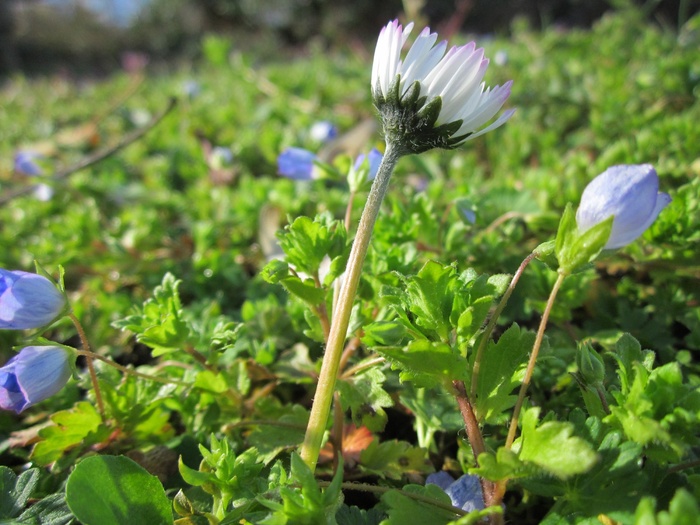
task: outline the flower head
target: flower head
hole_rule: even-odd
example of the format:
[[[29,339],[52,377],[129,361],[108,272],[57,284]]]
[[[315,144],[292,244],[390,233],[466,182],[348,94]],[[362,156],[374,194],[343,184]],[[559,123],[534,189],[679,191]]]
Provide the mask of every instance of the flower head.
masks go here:
[[[278,173],[285,177],[296,180],[310,180],[314,178],[314,161],[317,157],[315,154],[302,148],[291,147],[284,150],[279,156],[277,160],[278,164]]]
[[[368,168],[367,179],[372,180],[376,177],[379,167],[383,158],[383,154],[374,147],[368,154],[362,154],[358,155],[352,168],[357,171],[361,169],[366,161]]]
[[[39,154],[31,151],[18,151],[14,157],[14,171],[21,174],[29,176],[37,176],[43,174],[43,169],[35,161],[43,156]]]
[[[447,45],[444,40],[436,45],[437,35],[424,28],[402,61],[401,51],[413,27],[413,22],[404,28],[395,20],[382,29],[375,50],[372,74],[372,94],[375,105],[382,116],[386,138],[399,144],[409,153],[419,153],[435,147],[452,148],[500,126],[512,116],[514,109],[508,110],[485,128],[478,130],[493,118],[510,95],[512,80],[492,89],[486,88],[482,81],[488,65],[482,49],[476,49],[475,42],[453,47],[446,52]]]
[[[426,484],[435,484],[445,491],[450,498],[453,506],[469,512],[484,509],[484,505],[483,494],[479,478],[478,476],[465,474],[456,480],[449,474],[445,471],[442,471],[429,475],[426,480]]]
[[[0,408],[7,410],[12,410],[18,413],[31,406],[55,394],[61,390],[71,376],[74,354],[67,348],[56,346],[29,346],[24,348],[4,366],[0,368]]]
[[[55,319],[66,309],[66,299],[63,293],[47,278],[37,274],[20,271],[10,271],[0,268],[0,329],[31,329],[45,326]]]
[[[659,185],[657,173],[650,164],[641,165],[622,165],[610,167],[590,182],[583,192],[580,204],[576,214],[576,219],[579,231],[583,232],[612,216],[614,217],[611,234],[604,249],[613,249],[623,247],[636,239],[653,223],[665,206],[670,203],[671,198],[668,194],[658,191]]]
[[[309,134],[312,140],[321,143],[325,143],[335,138],[338,134],[338,129],[334,124],[328,121],[317,121],[310,127]]]

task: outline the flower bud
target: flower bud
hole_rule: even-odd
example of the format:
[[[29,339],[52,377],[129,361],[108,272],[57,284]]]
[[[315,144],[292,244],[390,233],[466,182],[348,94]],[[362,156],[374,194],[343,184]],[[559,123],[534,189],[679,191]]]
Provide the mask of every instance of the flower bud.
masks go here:
[[[610,167],[590,182],[583,192],[576,216],[576,221],[580,232],[584,232],[610,217],[614,216],[612,230],[604,249],[612,249],[623,247],[638,238],[655,220],[664,207],[670,203],[671,199],[669,195],[658,191],[659,185],[657,173],[650,164],[641,165],[622,165]]]
[[[30,329],[42,327],[55,320],[66,309],[66,297],[50,280],[41,275],[20,271],[10,271],[0,268],[0,329]]]
[[[594,350],[590,344],[585,343],[579,346],[576,356],[576,361],[581,378],[589,385],[603,384],[605,375],[605,366],[602,357]]]
[[[291,147],[284,150],[278,157],[278,173],[285,177],[296,180],[310,180],[314,178],[314,161],[317,157],[315,154],[302,148]]]
[[[30,346],[24,348],[5,365],[0,370],[0,408],[7,410],[12,410],[19,413],[30,406],[44,400],[60,391],[71,376],[74,357],[73,352],[67,348],[56,346]]]

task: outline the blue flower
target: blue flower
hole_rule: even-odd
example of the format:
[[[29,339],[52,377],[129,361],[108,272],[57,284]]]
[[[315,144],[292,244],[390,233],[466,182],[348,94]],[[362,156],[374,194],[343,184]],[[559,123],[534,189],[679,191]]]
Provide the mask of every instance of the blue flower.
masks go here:
[[[478,476],[465,474],[455,481],[451,475],[444,471],[442,471],[429,475],[426,480],[426,484],[433,484],[438,486],[443,489],[450,498],[453,506],[468,512],[476,510],[482,510],[485,508],[480,480]]]
[[[31,151],[20,151],[15,154],[14,159],[14,171],[21,174],[29,176],[38,176],[43,174],[43,170],[35,161],[43,156],[39,154]]]
[[[311,127],[309,133],[311,139],[320,143],[325,143],[335,138],[338,134],[338,130],[335,125],[328,121],[317,121]]]
[[[0,268],[0,329],[31,329],[45,326],[57,318],[66,309],[66,299],[64,294],[47,278],[37,274],[20,271],[10,271]]]
[[[296,180],[310,180],[314,178],[313,174],[314,170],[314,161],[317,158],[315,154],[302,148],[291,147],[284,150],[279,156],[277,160],[278,164],[278,173],[285,177]]]
[[[671,198],[668,194],[658,191],[659,185],[657,173],[651,165],[622,165],[610,167],[590,182],[583,192],[580,204],[576,214],[576,219],[579,230],[583,232],[614,215],[612,230],[604,249],[613,249],[623,247],[636,239],[653,223],[665,206],[670,203]]]
[[[382,160],[383,160],[383,154],[374,147],[368,154],[360,154],[356,159],[353,167],[356,171],[360,169],[367,159],[368,162],[368,169],[367,180],[373,180],[375,178]]]
[[[19,413],[30,406],[44,400],[60,391],[71,376],[74,356],[73,352],[67,348],[55,346],[30,346],[24,348],[5,365],[0,370],[0,408],[7,410],[12,410]]]

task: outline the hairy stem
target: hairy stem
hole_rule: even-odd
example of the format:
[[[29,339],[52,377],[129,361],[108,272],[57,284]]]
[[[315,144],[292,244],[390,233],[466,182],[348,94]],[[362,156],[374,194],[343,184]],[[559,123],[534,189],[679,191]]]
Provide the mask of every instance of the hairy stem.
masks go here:
[[[520,410],[521,410],[528,387],[530,383],[539,351],[550,314],[558,292],[563,282],[566,277],[566,273],[560,272],[557,277],[552,289],[543,313],[526,371],[518,396],[511,421],[508,434],[505,445],[506,449],[510,449],[515,438]]]
[[[362,267],[368,248],[372,232],[394,168],[399,157],[399,152],[388,142],[386,151],[364,208],[349,258],[341,290],[333,313],[328,341],[323,359],[317,388],[312,407],[305,437],[300,453],[302,458],[312,471],[315,470],[331,406],[335,384],[355,296],[358,288]]]
[[[93,359],[94,354],[91,350],[86,334],[78,318],[71,312],[68,316],[75,326],[82,344],[83,351],[82,354],[86,357],[86,361],[95,394],[95,397],[99,412],[103,420],[105,419],[105,411],[104,404],[96,373],[94,366]]]
[[[482,336],[476,352],[472,375],[470,390],[470,395],[471,399],[475,399],[477,390],[480,365],[484,353],[500,315],[504,309],[518,282],[525,269],[537,254],[537,252],[533,252],[525,258],[514,275],[508,287],[492,315]]]

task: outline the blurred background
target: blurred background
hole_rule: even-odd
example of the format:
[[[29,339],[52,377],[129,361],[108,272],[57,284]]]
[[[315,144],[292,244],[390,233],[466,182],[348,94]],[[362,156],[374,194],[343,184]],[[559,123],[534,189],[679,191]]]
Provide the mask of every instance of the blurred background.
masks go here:
[[[202,34],[217,33],[227,37],[241,52],[253,49],[260,58],[286,52],[295,53],[310,45],[328,47],[366,45],[375,39],[378,28],[400,13],[413,20],[430,25],[446,36],[461,31],[482,35],[491,34],[507,35],[514,23],[525,23],[534,28],[557,26],[564,28],[589,26],[611,9],[639,9],[653,22],[674,30],[700,9],[700,0],[406,0],[358,0],[342,2],[335,0],[0,0],[0,73],[6,74],[18,71],[33,74],[66,70],[72,73],[102,74],[123,66],[124,53],[141,52],[152,61],[191,60],[198,58]]]

